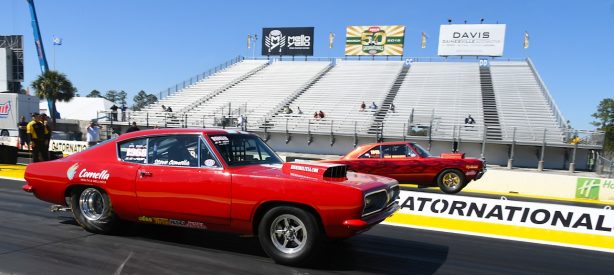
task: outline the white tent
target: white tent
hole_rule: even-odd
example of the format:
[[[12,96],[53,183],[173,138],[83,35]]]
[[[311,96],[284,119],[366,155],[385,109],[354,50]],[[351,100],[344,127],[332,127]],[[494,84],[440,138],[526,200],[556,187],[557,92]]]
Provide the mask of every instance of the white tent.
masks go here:
[[[114,103],[106,99],[102,98],[74,97],[70,102],[56,102],[56,107],[62,119],[89,120],[96,119],[99,117],[105,117],[107,114],[98,114],[98,112],[106,111],[110,111],[110,108]],[[40,100],[40,112],[43,113],[49,114],[47,100]]]

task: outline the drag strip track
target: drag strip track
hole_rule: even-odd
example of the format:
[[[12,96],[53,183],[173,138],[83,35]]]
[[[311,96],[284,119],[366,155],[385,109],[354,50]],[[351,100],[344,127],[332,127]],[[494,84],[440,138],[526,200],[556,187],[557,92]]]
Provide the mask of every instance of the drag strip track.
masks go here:
[[[307,268],[295,268],[275,264],[262,251],[256,239],[189,229],[148,225],[133,225],[121,236],[95,235],[82,230],[68,214],[55,214],[48,211],[50,205],[19,189],[24,182],[0,180],[0,274],[233,274],[401,274],[424,274],[441,273],[446,274],[519,273],[562,274],[610,274],[614,268],[613,254],[577,249],[485,238],[384,225],[379,225],[370,231],[345,241],[327,245],[326,256],[317,265]]]

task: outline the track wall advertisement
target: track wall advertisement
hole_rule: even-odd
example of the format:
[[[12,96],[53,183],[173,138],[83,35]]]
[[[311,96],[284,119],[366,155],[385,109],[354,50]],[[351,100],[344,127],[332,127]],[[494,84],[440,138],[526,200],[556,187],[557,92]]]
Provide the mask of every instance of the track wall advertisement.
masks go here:
[[[505,24],[452,24],[450,25],[440,25],[438,52],[438,56],[503,56],[506,26]]]
[[[393,25],[391,26],[348,26],[346,30],[346,36],[345,55],[362,55],[401,56],[403,55],[404,42],[405,26],[399,25]]]

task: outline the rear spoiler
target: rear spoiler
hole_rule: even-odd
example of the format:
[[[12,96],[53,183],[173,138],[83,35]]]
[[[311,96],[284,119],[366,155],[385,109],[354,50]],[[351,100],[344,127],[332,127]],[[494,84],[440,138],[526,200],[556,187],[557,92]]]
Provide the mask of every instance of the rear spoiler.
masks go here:
[[[285,162],[282,167],[282,171],[283,173],[296,175],[322,179],[327,178],[345,178],[347,174],[347,165],[341,164],[328,163],[316,162]]]

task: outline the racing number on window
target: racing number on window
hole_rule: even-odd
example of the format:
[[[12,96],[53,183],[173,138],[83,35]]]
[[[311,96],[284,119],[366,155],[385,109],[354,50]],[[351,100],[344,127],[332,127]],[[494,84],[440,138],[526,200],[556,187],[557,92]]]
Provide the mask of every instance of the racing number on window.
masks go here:
[[[119,158],[124,161],[128,162],[145,164],[147,160],[147,139],[145,138],[139,139],[131,140],[124,142],[119,145]]]

